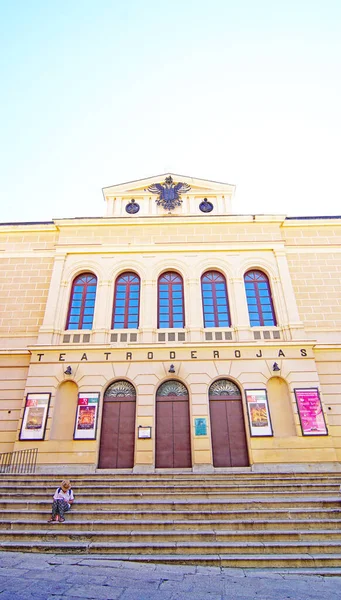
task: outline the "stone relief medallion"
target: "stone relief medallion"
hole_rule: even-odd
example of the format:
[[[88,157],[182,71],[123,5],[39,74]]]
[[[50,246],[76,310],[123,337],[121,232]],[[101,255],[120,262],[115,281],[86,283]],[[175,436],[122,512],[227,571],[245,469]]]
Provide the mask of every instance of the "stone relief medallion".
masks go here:
[[[204,200],[200,203],[199,208],[202,212],[207,213],[211,212],[213,209],[213,204],[206,199],[208,198],[204,198]]]
[[[126,205],[126,212],[130,214],[135,214],[140,210],[140,206],[134,199],[130,199],[132,200]]]

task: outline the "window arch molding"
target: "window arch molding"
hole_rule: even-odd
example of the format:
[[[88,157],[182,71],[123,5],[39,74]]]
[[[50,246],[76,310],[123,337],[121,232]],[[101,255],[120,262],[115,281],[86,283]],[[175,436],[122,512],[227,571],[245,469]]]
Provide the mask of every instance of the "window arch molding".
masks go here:
[[[132,270],[120,270],[121,271],[116,277],[114,281],[114,286],[112,310],[111,325],[111,329],[136,329],[139,327],[141,295],[141,279],[138,273]]]
[[[236,275],[233,270],[232,266],[218,259],[213,262],[210,258],[199,262],[197,266],[198,276],[200,280],[205,272],[210,271],[217,271],[221,273],[225,278],[227,283],[232,279],[236,277]]]
[[[185,326],[185,288],[183,276],[176,270],[170,268],[161,272],[157,280],[157,325],[158,329],[166,328],[171,329],[177,328],[183,329]]]
[[[237,277],[244,279],[244,276],[247,271],[255,270],[262,271],[268,278],[271,282],[278,277],[278,272],[276,266],[268,261],[261,259],[257,259],[256,263],[253,257],[243,260],[239,267]]]
[[[203,311],[203,315],[204,327],[231,327],[231,316],[229,298],[229,289],[225,274],[217,269],[210,269],[203,272],[200,279],[201,289],[201,299]]]
[[[97,292],[98,284],[99,283],[97,275],[91,270],[84,269],[74,276],[70,283],[68,298],[67,313],[65,325],[65,330],[91,330],[93,326]]]
[[[63,281],[67,282],[70,289],[75,278],[84,273],[92,273],[97,279],[99,285],[104,279],[104,274],[102,270],[97,263],[91,260],[87,261],[81,260],[64,270],[63,277]]]
[[[173,259],[171,264],[169,263],[169,259],[166,259],[160,263],[158,263],[152,271],[151,279],[158,281],[163,274],[167,272],[174,272],[178,274],[182,278],[185,283],[189,277],[189,271],[187,265],[178,260],[173,261]]]
[[[262,268],[252,267],[245,271],[243,276],[245,292],[249,315],[250,327],[262,327],[277,326],[277,320],[274,297],[273,290],[273,284],[270,277]]]
[[[116,265],[109,270],[107,279],[114,285],[117,278],[121,275],[126,272],[133,272],[139,277],[141,282],[145,281],[148,277],[148,272],[136,261],[132,261],[121,261],[118,268]]]

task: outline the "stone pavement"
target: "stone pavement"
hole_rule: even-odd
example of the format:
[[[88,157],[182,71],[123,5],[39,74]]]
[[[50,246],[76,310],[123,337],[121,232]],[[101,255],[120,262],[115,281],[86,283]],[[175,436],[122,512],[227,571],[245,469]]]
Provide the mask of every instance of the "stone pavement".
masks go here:
[[[126,560],[112,560],[108,556],[88,555],[64,555],[5,552],[0,554],[0,600],[78,600],[82,599],[105,600],[292,600],[341,600],[341,569],[262,569],[236,569],[212,567],[133,563]]]

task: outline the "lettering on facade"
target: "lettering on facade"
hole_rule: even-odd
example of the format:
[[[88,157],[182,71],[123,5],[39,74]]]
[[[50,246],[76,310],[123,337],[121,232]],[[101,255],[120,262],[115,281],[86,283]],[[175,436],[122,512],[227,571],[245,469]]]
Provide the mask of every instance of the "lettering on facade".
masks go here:
[[[202,360],[217,359],[228,360],[232,358],[231,356],[221,356],[221,351],[215,350],[211,350],[212,354],[202,357]],[[154,359],[154,351],[148,351],[144,358],[151,360],[168,360],[163,356],[159,357],[156,355]],[[252,358],[249,354],[243,355],[242,351],[238,349],[234,349],[233,352],[235,358]],[[189,350],[188,358],[195,360],[198,359],[198,350]],[[273,358],[281,357],[285,358],[286,356],[283,350],[279,349],[276,356],[270,357],[264,357],[270,360]],[[263,358],[263,351],[260,349],[255,349],[254,354],[254,358]],[[133,360],[133,352],[125,352],[125,360],[129,361]],[[50,359],[47,359],[42,360],[46,353],[37,353],[38,362],[43,362]],[[104,360],[109,362],[109,358],[114,353],[110,352],[103,352]],[[59,362],[66,362],[66,353],[60,353],[58,359]],[[308,349],[302,348],[299,351],[301,357],[308,357],[307,350]],[[79,360],[82,361],[88,361],[87,353],[84,351]],[[176,359],[176,351],[169,351],[169,359]],[[111,360],[122,360],[122,358],[118,359],[112,356]],[[182,361],[186,359],[181,356]],[[141,356],[139,356],[139,360],[141,360]],[[67,360],[71,360],[71,356],[70,358]]]

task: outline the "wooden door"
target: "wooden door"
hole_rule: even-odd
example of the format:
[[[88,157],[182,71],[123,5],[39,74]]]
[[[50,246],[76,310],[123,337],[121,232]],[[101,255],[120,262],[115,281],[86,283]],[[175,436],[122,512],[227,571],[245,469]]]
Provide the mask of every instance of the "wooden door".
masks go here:
[[[130,468],[134,467],[135,428],[136,398],[134,386],[127,382],[116,382],[109,387],[104,396],[99,463],[99,468],[115,469]]]
[[[241,395],[239,390],[235,384],[226,380],[220,380],[211,385],[209,396],[211,427],[213,460],[214,467],[235,467],[248,466],[249,464]]]
[[[191,455],[189,405],[187,389],[183,385],[176,381],[169,381],[162,385],[158,391],[156,401],[156,457],[155,464],[157,468],[188,468],[192,466]]]

